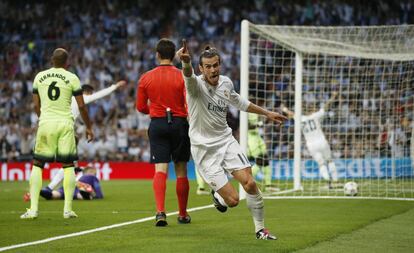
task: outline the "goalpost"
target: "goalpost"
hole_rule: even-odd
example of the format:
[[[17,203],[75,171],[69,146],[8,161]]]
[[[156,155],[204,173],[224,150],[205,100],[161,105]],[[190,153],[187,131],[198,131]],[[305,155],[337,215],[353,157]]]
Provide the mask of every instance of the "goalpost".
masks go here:
[[[274,111],[285,108],[294,113],[294,117],[281,126],[266,121],[257,127],[266,144],[268,156],[273,173],[273,184],[281,190],[272,194],[281,197],[345,197],[343,187],[346,182],[355,181],[358,185],[358,197],[369,198],[389,198],[414,200],[414,178],[412,140],[414,121],[414,25],[362,27],[325,27],[256,25],[244,20],[242,24],[241,41],[241,95],[255,103]],[[302,130],[302,119],[324,107],[325,111],[319,122],[331,151],[331,160],[317,156],[307,146]],[[243,149],[248,150],[248,113],[240,113],[240,143]],[[325,164],[329,173],[329,179],[324,178],[320,166]],[[312,124],[306,131],[311,131],[317,128],[318,122]],[[259,172],[257,181],[260,183],[262,176]],[[337,181],[333,173],[336,169]]]

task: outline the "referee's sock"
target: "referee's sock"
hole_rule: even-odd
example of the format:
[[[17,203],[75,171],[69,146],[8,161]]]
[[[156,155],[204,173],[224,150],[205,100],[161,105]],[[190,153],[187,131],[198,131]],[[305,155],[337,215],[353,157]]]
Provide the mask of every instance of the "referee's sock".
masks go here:
[[[74,192],[76,184],[76,178],[74,170],[74,166],[70,167],[64,168],[64,177],[63,181],[64,195],[64,212],[72,211],[72,205]]]
[[[40,167],[33,165],[32,172],[31,170],[30,185],[30,195],[31,205],[30,210],[35,212],[38,211],[38,204],[40,192],[42,185],[42,170]]]
[[[153,183],[153,187],[155,198],[157,212],[165,212],[165,202],[166,184],[167,174],[163,172],[156,172],[154,176]]]
[[[177,177],[176,186],[176,192],[178,201],[179,211],[179,216],[184,217],[187,215],[187,205],[189,193],[189,182],[187,177]]]

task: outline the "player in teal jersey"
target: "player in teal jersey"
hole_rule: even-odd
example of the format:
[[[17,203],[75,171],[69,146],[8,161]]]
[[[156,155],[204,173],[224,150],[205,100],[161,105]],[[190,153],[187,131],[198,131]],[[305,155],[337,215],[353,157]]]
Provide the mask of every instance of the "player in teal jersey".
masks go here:
[[[252,173],[255,178],[260,170],[263,174],[263,178],[264,184],[261,186],[265,193],[270,193],[275,192],[280,190],[272,186],[271,182],[272,178],[272,169],[269,164],[269,162],[266,145],[264,139],[260,134],[258,128],[264,124],[259,121],[258,115],[256,114],[249,113],[248,120],[248,124],[249,128],[248,133],[248,149],[247,154],[250,161],[254,161],[255,163],[252,167]]]
[[[42,170],[46,162],[61,162],[64,169],[64,188],[65,198],[63,218],[76,218],[77,216],[72,209],[72,198],[75,187],[75,175],[73,162],[77,159],[77,155],[74,126],[74,118],[71,109],[71,97],[75,96],[82,118],[86,126],[86,136],[90,142],[94,137],[86,106],[83,99],[79,78],[74,74],[66,70],[68,57],[68,53],[65,49],[59,48],[53,52],[52,59],[53,67],[37,74],[34,80],[33,87],[33,100],[36,113],[39,118],[38,129],[36,135],[36,141],[34,149],[34,158],[30,181],[31,207],[20,217],[23,219],[33,219],[38,217],[38,204],[39,196],[42,185]]]

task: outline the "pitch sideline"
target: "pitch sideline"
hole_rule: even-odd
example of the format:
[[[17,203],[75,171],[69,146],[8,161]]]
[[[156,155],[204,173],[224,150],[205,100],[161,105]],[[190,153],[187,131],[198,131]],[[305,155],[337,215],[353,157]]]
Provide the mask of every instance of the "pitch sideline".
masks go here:
[[[46,243],[62,239],[70,238],[93,233],[97,232],[125,226],[133,224],[141,223],[152,220],[155,218],[152,216],[135,220],[116,224],[100,227],[83,231],[52,237],[40,240],[24,243],[12,245],[0,248],[0,252],[8,250],[14,249]],[[212,205],[207,205],[188,209],[189,212],[201,210],[214,207],[214,205],[210,204]],[[177,215],[179,211],[174,211],[176,212],[167,213],[168,216]]]

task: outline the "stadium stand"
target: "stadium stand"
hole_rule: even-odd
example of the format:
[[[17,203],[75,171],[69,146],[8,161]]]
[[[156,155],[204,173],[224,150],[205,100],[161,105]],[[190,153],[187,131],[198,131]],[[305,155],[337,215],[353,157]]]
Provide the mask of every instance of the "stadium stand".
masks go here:
[[[49,4],[45,1],[7,1],[0,2],[0,104],[0,161],[17,161],[30,160],[34,139],[37,118],[32,108],[31,91],[34,74],[48,66],[50,52],[58,46],[68,48],[71,53],[71,70],[79,76],[83,84],[87,83],[99,90],[120,79],[126,79],[130,82],[127,88],[117,92],[110,97],[88,106],[97,141],[88,144],[82,135],[79,142],[80,160],[120,160],[149,161],[149,146],[146,134],[149,118],[135,111],[134,107],[136,83],[142,72],[155,66],[153,48],[160,37],[168,37],[177,42],[182,38],[188,38],[190,50],[198,53],[202,47],[201,41],[212,41],[223,54],[223,73],[230,76],[237,90],[239,83],[240,20],[245,18],[255,23],[301,25],[385,25],[414,23],[414,5],[408,1],[366,2],[356,1],[302,1],[298,3],[266,0],[260,1],[245,1],[227,0],[211,2],[199,1],[162,1],[158,4],[148,4],[150,0],[138,1],[98,1],[61,1],[57,4]],[[408,152],[411,131],[407,124],[412,124],[414,118],[412,110],[407,110],[398,133],[403,152]],[[358,137],[350,147],[341,147],[340,129],[331,129],[338,132],[334,150],[340,150],[334,157],[344,157],[346,152],[359,152]],[[349,105],[348,110],[341,112],[348,115],[351,123],[348,127],[361,128],[366,121],[375,119],[352,114],[354,105]],[[387,128],[378,130],[378,136],[372,136],[372,145],[387,145]],[[274,80],[273,86],[279,85],[284,89],[293,90],[292,81]],[[411,98],[401,97],[400,111],[413,105],[412,93]],[[375,111],[375,98],[363,102],[367,113]],[[237,114],[230,111],[229,120],[234,129],[238,128]],[[77,133],[83,133],[82,123],[78,122]]]

